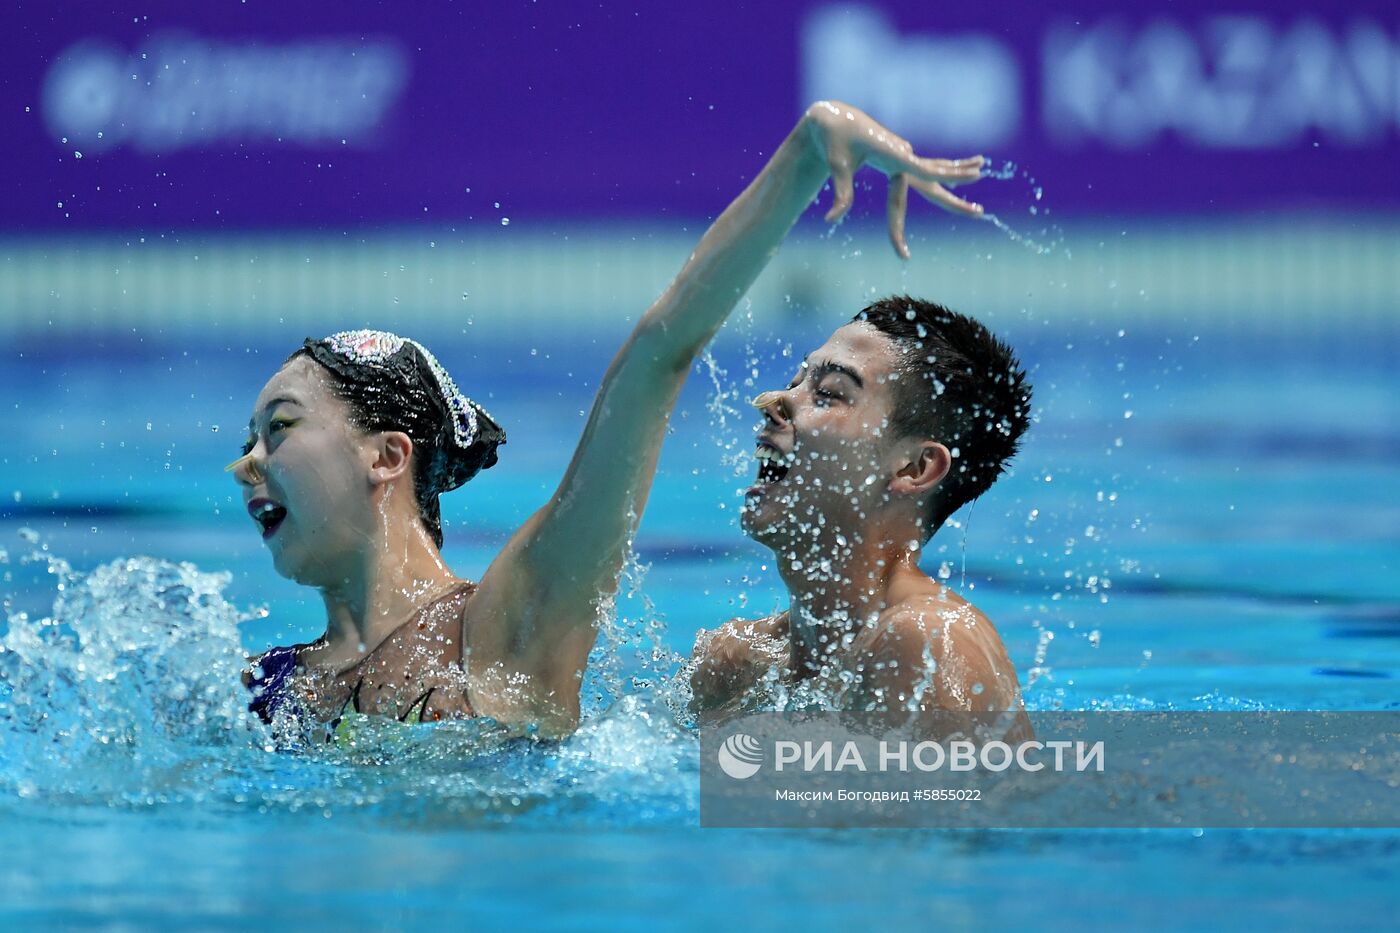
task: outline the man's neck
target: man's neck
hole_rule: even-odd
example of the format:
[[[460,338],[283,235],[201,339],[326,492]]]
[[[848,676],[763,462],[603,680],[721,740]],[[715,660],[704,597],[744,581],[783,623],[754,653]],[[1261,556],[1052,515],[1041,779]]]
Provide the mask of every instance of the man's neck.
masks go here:
[[[805,551],[790,546],[776,553],[780,573],[790,594],[789,621],[792,667],[801,677],[816,673],[842,654],[857,633],[878,619],[890,604],[897,575],[917,566],[919,550],[910,551],[906,536],[881,534],[866,538],[855,534],[839,543],[813,539]]]

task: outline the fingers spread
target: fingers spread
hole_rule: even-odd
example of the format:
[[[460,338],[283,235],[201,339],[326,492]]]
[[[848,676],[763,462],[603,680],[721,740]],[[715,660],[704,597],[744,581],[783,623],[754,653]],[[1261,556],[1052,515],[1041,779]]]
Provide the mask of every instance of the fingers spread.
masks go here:
[[[918,164],[914,176],[922,180],[950,185],[958,185],[976,181],[981,177],[985,159],[981,155],[956,160],[940,159],[926,159],[916,158],[912,161]]]
[[[890,177],[887,202],[887,217],[890,240],[897,254],[903,259],[908,259],[910,255],[905,237],[905,222],[907,207],[907,196],[909,184],[906,174],[901,173]]]
[[[915,180],[910,183],[930,202],[948,211],[968,216],[979,217],[983,215],[983,209],[981,205],[963,199],[953,194],[942,185],[936,182],[922,181]]]

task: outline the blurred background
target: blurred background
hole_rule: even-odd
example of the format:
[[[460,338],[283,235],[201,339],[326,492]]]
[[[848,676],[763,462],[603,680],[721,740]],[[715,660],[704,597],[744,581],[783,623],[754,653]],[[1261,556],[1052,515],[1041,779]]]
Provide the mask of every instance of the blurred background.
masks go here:
[[[510,432],[499,466],[443,500],[448,563],[473,578],[559,480],[606,362],[715,217],[759,169],[811,100],[833,97],[861,106],[931,156],[988,155],[995,175],[960,191],[996,214],[999,226],[910,205],[911,262],[897,261],[884,238],[884,181],[866,172],[851,217],[833,230],[810,210],[697,368],[680,402],[619,609],[584,694],[590,715],[665,684],[701,627],[782,604],[769,556],[740,536],[735,513],[752,475],[750,395],[788,379],[801,356],[876,295],[918,293],[979,317],[1018,348],[1036,383],[1037,420],[1010,475],[933,540],[924,562],[997,620],[1033,708],[1393,709],[1400,668],[1400,392],[1400,25],[1393,2],[1160,0],[944,5],[887,0],[660,3],[49,2],[0,10],[0,432],[0,563],[38,547],[81,570],[142,553],[224,574],[223,594],[246,611],[245,650],[314,637],[325,623],[318,595],[276,577],[223,465],[236,456],[257,391],[303,338],[355,327],[387,328],[421,339]],[[1197,926],[1374,924],[1398,851],[1391,837],[1120,836],[710,835],[695,831],[693,740],[626,711],[592,719],[575,743],[498,768],[456,797],[436,771],[329,768],[260,753],[229,782],[128,777],[129,761],[98,769],[118,790],[77,799],[173,815],[161,823],[108,814],[84,832],[33,831],[31,818],[67,828],[77,816],[14,801],[59,792],[11,760],[0,771],[20,819],[0,823],[11,856],[0,873],[20,915],[83,922],[142,904],[215,923],[276,903],[315,920],[393,903],[401,926],[449,918],[467,877],[490,919],[516,927],[570,901],[604,914],[684,900],[710,926],[745,919],[925,923],[933,903],[957,926],[1078,917],[1090,895],[1125,927],[1199,911]],[[342,851],[366,834],[432,891],[349,883]],[[56,598],[48,562],[4,567],[6,613],[48,614]],[[768,882],[797,866],[802,914],[785,915]],[[417,833],[431,811],[480,830],[448,837]],[[856,860],[866,869],[857,892],[826,884]],[[159,852],[200,852],[174,872]],[[554,836],[494,833],[511,821]],[[1278,867],[1306,861],[1309,883]],[[521,807],[516,786],[546,787]],[[281,828],[303,809],[294,845]]]
[[[331,18],[317,4],[157,3],[95,11],[86,4],[11,5],[0,82],[6,90],[5,328],[14,335],[190,327],[238,333],[368,317],[432,326],[477,312],[476,327],[543,332],[633,313],[650,300],[708,219],[753,175],[808,101],[830,96],[857,103],[934,155],[988,154],[1027,184],[980,185],[975,193],[1024,235],[1062,221],[1078,261],[1054,265],[999,243],[1002,265],[966,284],[942,269],[939,290],[1064,315],[1120,301],[1119,312],[1157,321],[1208,306],[1210,319],[1295,327],[1317,315],[1382,320],[1395,294],[1391,226],[1400,198],[1396,169],[1400,54],[1390,5],[1166,2],[1133,10],[1091,0],[1066,13],[1025,2],[983,5],[949,16],[917,4],[792,2],[676,8],[621,4],[343,4]],[[802,294],[806,238],[754,296],[764,306],[777,294]],[[856,284],[809,276],[822,293],[847,301]],[[964,234],[939,218],[911,226],[932,238]]]

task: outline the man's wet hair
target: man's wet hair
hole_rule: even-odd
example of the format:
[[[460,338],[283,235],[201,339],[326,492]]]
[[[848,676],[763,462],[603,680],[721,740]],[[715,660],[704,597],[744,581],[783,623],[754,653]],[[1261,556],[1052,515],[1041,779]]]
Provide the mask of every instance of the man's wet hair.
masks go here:
[[[902,359],[894,389],[894,404],[889,426],[900,436],[932,437],[955,453],[950,470],[933,498],[925,540],[940,528],[951,514],[989,489],[1017,451],[1030,419],[1032,390],[1024,370],[1011,347],[976,320],[935,303],[906,296],[890,296],[872,304],[853,317],[853,322],[867,322],[895,341]]]

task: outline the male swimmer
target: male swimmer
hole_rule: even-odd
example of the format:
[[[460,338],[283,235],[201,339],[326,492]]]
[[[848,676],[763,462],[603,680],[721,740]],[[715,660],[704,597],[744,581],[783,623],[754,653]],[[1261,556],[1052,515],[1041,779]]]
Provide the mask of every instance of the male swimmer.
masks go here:
[[[546,737],[566,735],[578,725],[582,673],[596,636],[600,603],[615,591],[627,544],[646,501],[668,418],[692,362],[778,248],[788,231],[831,176],[836,192],[828,220],[843,215],[853,201],[853,173],[866,164],[892,177],[887,219],[895,248],[906,256],[903,231],[908,188],[949,211],[978,216],[981,210],[945,188],[979,179],[983,159],[923,159],[904,141],[852,106],[822,101],[809,109],[754,180],[710,227],[675,279],[640,320],[604,375],[577,449],[555,494],[513,536],[476,584],[458,577],[442,562],[438,497],[494,463],[505,434],[482,408],[464,396],[425,347],[390,333],[361,330],[305,343],[264,386],[255,403],[245,455],[231,466],[279,574],[320,591],[327,615],[325,634],[309,643],[273,649],[255,660],[246,678],[254,697],[252,708],[269,721],[336,721],[348,710],[415,721],[480,716]]]
[[[1031,389],[1014,352],[977,321],[930,302],[893,296],[870,305],[807,356],[789,387],[754,399],[765,419],[757,438],[758,480],[747,492],[741,524],[748,535],[771,549],[788,594],[789,609],[764,619],[730,621],[714,632],[700,632],[692,661],[693,708],[705,722],[773,705],[775,696],[801,691],[822,705],[879,713],[888,722],[929,721],[928,713],[1009,714],[1007,734],[1027,734],[1017,676],[995,627],[978,609],[918,568],[922,548],[953,512],[988,490],[1014,454],[1029,421]]]

